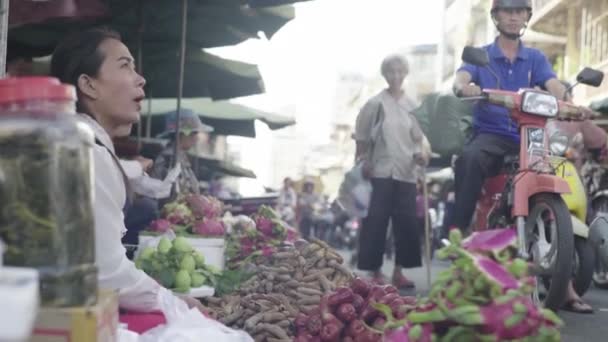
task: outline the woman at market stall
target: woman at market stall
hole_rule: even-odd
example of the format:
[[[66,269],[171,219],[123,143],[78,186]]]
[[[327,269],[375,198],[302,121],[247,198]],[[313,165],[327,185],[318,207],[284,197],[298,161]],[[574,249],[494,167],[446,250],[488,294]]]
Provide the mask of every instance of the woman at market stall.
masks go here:
[[[199,133],[209,133],[213,131],[212,127],[203,124],[200,119],[192,110],[186,109],[182,109],[180,114],[179,125],[179,142],[176,138],[177,122],[177,115],[175,112],[168,114],[166,120],[165,131],[157,136],[160,138],[166,138],[170,141],[167,146],[155,160],[151,174],[153,178],[164,179],[167,175],[170,169],[175,149],[175,144],[179,144],[177,151],[177,160],[181,168],[181,172],[178,177],[176,185],[176,193],[195,194],[200,194],[200,190],[199,181],[191,166],[190,160],[187,153],[198,143]]]
[[[125,232],[123,210],[128,202],[129,194],[127,177],[115,154],[112,138],[126,136],[131,132],[131,126],[139,120],[141,102],[144,98],[145,79],[136,72],[133,58],[127,47],[122,43],[117,33],[102,29],[91,29],[74,34],[59,44],[53,54],[51,62],[51,74],[65,83],[74,85],[78,93],[77,110],[80,114],[79,119],[91,126],[95,134],[95,144],[93,148],[93,158],[95,167],[94,192],[95,246],[96,264],[98,268],[99,288],[118,290],[120,308],[140,312],[148,312],[160,310],[159,300],[161,292],[167,291],[127,259],[121,239]],[[204,308],[198,300],[184,296],[182,299],[191,307],[196,307],[203,312]]]

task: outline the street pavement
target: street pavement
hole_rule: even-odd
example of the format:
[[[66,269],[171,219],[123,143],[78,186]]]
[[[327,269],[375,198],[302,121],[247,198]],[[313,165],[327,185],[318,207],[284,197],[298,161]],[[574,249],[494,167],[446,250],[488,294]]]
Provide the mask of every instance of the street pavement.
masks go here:
[[[608,341],[608,290],[597,289],[592,286],[588,293],[583,297],[585,301],[591,305],[595,310],[594,314],[589,315],[577,314],[561,311],[557,314],[564,320],[565,324],[562,330],[562,341],[567,342],[604,342]],[[416,290],[402,292],[403,295],[426,295],[428,292],[426,267],[406,270],[406,276],[416,283]],[[435,259],[431,264],[431,280],[444,269],[448,267],[449,263],[441,261]],[[393,269],[393,260],[386,259],[382,269],[385,275],[389,280]],[[346,251],[341,252],[345,260],[350,260],[350,253]],[[356,269],[355,273],[360,273]]]

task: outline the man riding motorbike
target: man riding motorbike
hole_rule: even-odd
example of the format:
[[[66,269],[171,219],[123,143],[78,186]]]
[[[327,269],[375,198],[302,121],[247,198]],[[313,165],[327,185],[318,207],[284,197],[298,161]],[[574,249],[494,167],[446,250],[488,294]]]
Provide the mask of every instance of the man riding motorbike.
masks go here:
[[[541,51],[522,45],[521,38],[532,15],[532,7],[531,0],[492,0],[491,16],[499,34],[494,42],[484,47],[487,51],[490,59],[488,69],[464,63],[456,74],[453,90],[456,95],[462,97],[480,96],[482,88],[494,89],[498,87],[504,90],[517,91],[522,88],[541,87],[560,99],[567,89],[557,78],[545,55]],[[488,177],[496,175],[500,170],[504,156],[519,153],[519,134],[516,124],[511,120],[509,111],[505,108],[480,101],[474,108],[473,121],[474,134],[471,139],[465,146],[455,165],[455,206],[452,226],[467,230],[470,224],[484,181]],[[589,312],[593,309],[578,296],[570,283],[565,308],[578,312]]]

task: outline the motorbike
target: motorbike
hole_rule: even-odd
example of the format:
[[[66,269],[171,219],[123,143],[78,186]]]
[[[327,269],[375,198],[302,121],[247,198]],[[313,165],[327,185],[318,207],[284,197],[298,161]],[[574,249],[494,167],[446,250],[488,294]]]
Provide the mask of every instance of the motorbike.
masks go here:
[[[582,135],[579,131],[570,138],[565,129],[561,129],[563,122],[555,120],[546,126],[550,150],[553,155],[560,157],[556,162],[555,174],[565,180],[570,188],[570,192],[561,195],[570,212],[574,237],[573,284],[575,290],[579,296],[585,295],[592,282],[595,264],[595,253],[589,238],[589,228],[586,223],[587,215],[587,193],[578,169],[575,165],[576,160],[583,151]],[[548,283],[548,279],[543,279]]]
[[[505,156],[502,170],[498,176],[486,179],[476,210],[476,229],[499,228],[515,226],[518,238],[518,255],[531,263],[531,271],[538,279],[533,298],[537,304],[557,311],[565,300],[573,269],[574,241],[572,222],[569,210],[561,195],[570,192],[569,184],[557,175],[548,146],[549,142],[545,132],[545,125],[549,119],[577,119],[581,117],[581,108],[559,100],[551,94],[533,89],[522,89],[516,92],[501,90],[498,76],[496,89],[483,89],[481,96],[464,99],[482,101],[510,109],[510,119],[517,124],[520,132],[520,151],[518,156]],[[489,66],[489,57],[485,49],[465,47],[462,57],[464,62],[486,68],[495,75]],[[594,86],[600,86],[604,74],[587,68],[577,76],[578,82]],[[545,285],[546,292],[542,293],[541,283]]]
[[[608,186],[606,182],[608,174],[604,168],[598,161],[599,158],[593,153],[589,153],[589,156],[582,168],[583,177],[586,189],[590,199],[591,207],[591,214],[589,218],[589,224],[590,228],[589,239],[595,254],[595,265],[593,275],[593,282],[596,287],[604,289],[608,289]]]

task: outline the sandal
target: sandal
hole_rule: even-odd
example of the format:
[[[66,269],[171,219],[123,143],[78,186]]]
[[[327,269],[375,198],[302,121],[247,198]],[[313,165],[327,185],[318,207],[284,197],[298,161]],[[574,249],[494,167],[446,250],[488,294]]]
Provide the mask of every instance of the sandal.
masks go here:
[[[573,299],[575,300],[570,300],[565,303],[562,308],[563,310],[575,313],[584,314],[592,314],[594,311],[592,307],[588,304],[584,302],[580,299]]]
[[[415,284],[411,281],[401,274],[397,276],[394,275],[392,279],[392,284],[398,289],[413,289],[415,288]]]

